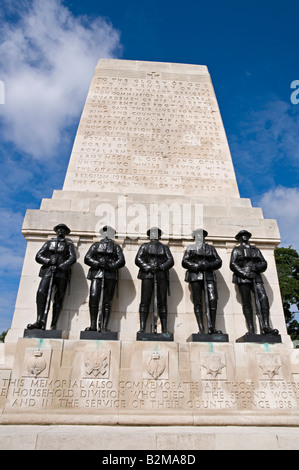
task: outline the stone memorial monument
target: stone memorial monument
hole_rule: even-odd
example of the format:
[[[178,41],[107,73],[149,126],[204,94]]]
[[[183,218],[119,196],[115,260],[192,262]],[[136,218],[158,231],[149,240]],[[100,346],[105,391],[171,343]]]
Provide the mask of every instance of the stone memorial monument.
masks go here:
[[[299,426],[299,353],[294,349],[286,329],[273,251],[281,241],[276,221],[264,219],[261,209],[252,206],[249,199],[240,198],[232,160],[209,72],[206,66],[166,63],[103,59],[98,62],[85,103],[62,189],[54,191],[52,198],[42,200],[40,210],[27,210],[22,229],[27,246],[12,325],[0,350],[1,424],[68,425],[97,424],[107,430],[107,425],[113,426],[113,444],[97,439],[98,446],[122,445],[126,448],[154,448],[158,441],[160,448],[180,448],[185,435],[184,446],[197,448],[200,426],[212,425],[224,434],[231,425],[239,438],[241,426],[260,426],[264,431],[264,439],[270,426]],[[25,330],[36,321],[36,293],[39,283],[39,265],[34,259],[42,244],[47,244],[54,237],[53,228],[62,222],[71,228],[70,238],[76,252],[70,283],[56,327],[61,333],[61,338],[45,337],[38,333],[31,337],[25,336]],[[136,255],[147,240],[148,227],[159,227],[163,233],[159,240],[171,254],[174,263],[169,272],[169,295],[167,299],[167,327],[163,322],[166,316],[148,316],[144,334],[167,329],[173,340],[136,341],[136,332],[140,330],[140,304],[143,283],[138,278],[139,267],[135,263]],[[186,268],[181,264],[184,254],[193,241],[191,233],[202,226],[208,232],[205,242],[223,262],[213,273],[217,294],[216,330],[221,332],[224,341],[194,341],[192,336],[198,329],[190,283],[185,281]],[[90,282],[87,278],[92,263],[89,250],[101,242],[100,228],[111,226],[116,232],[114,243],[120,247],[126,262],[118,271],[118,295],[109,296],[109,330],[119,333],[115,339],[80,338],[90,324]],[[250,288],[246,294],[252,303],[251,331],[259,341],[247,341],[246,329],[248,322],[243,313],[244,296],[233,279],[231,259],[238,241],[234,237],[242,230],[250,231],[252,244],[261,252],[268,269],[258,271],[269,303],[267,330],[257,330],[253,292]],[[137,437],[130,440],[135,425],[149,426],[158,436],[154,444],[142,439],[142,429],[138,427]],[[120,425],[127,425],[127,441],[118,438]],[[206,333],[211,327],[204,315],[202,328]],[[97,281],[95,297],[97,301],[101,288]],[[52,331],[49,319],[43,331]],[[263,334],[274,330],[280,334]]]

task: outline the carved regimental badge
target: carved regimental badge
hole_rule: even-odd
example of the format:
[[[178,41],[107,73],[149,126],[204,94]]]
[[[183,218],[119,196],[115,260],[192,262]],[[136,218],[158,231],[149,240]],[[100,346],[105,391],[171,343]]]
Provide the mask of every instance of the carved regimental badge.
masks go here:
[[[162,374],[166,368],[166,364],[164,358],[157,352],[153,352],[148,366],[147,371],[154,379],[158,379]]]
[[[219,353],[212,353],[210,354],[205,354],[202,363],[202,365],[204,368],[205,373],[206,377],[201,377],[204,378],[214,378],[212,379],[226,378],[226,376],[224,376],[223,369],[225,368],[225,364],[224,360]]]
[[[85,359],[84,363],[86,376],[90,377],[99,378],[109,378],[110,360],[110,351],[96,351],[94,352],[90,352],[85,355]]]
[[[263,376],[268,376],[271,380],[275,378],[280,378],[281,360],[279,355],[265,354],[260,354],[258,358],[258,365],[261,370]],[[266,378],[268,377],[264,377],[262,378]]]
[[[26,367],[26,370],[30,376],[36,377],[43,372],[46,368],[47,364],[45,358],[43,357],[43,353],[40,349],[36,349],[35,351],[34,349],[33,355],[28,359]]]
[[[168,379],[168,358],[167,353],[164,352],[163,354],[157,351],[143,351],[143,365],[144,369],[143,376],[144,379],[155,379],[153,380],[162,379]]]

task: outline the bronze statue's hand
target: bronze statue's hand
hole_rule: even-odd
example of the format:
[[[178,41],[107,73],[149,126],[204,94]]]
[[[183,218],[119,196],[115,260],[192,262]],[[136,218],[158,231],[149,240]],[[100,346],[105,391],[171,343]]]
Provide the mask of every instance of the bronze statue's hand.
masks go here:
[[[150,267],[150,272],[154,274],[155,273],[158,271],[159,271],[159,267],[158,263],[154,262],[156,263],[152,263]]]
[[[194,266],[196,267],[189,268],[189,271],[196,273],[199,273],[201,270],[202,269],[198,266]]]
[[[111,272],[115,271],[116,270],[115,267],[114,263],[108,261],[106,262],[105,263],[105,269]]]
[[[205,270],[209,269],[208,268],[208,263],[205,261],[203,261],[202,265],[202,269]]]
[[[57,267],[54,265],[52,265],[51,268],[52,273],[54,273],[56,271]]]
[[[153,274],[157,273],[159,271],[159,267],[157,266],[153,266],[150,268],[150,272]]]
[[[208,265],[209,264],[205,261],[200,261],[198,264],[198,271],[205,271],[207,269]]]
[[[255,279],[256,275],[256,273],[254,272],[249,272],[251,273],[247,273],[246,277],[249,279]]]
[[[106,263],[104,259],[100,259],[98,262],[98,268],[104,268],[106,267]]]
[[[55,266],[56,264],[56,257],[55,255],[51,255],[50,260],[50,264],[51,266]]]
[[[63,265],[62,263],[61,265],[59,265],[55,267],[57,269],[55,270],[65,271],[66,270],[64,266]]]

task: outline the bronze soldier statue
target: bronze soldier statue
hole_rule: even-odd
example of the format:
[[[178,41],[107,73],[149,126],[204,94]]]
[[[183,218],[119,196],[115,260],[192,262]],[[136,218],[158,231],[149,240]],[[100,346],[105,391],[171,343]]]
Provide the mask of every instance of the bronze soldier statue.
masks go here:
[[[87,278],[91,281],[89,301],[90,321],[90,326],[84,331],[97,331],[97,317],[98,319],[98,332],[108,332],[108,326],[111,310],[111,306],[114,294],[116,284],[118,280],[118,270],[125,265],[125,259],[121,246],[111,239],[114,238],[116,233],[114,229],[108,226],[104,226],[99,232],[104,238],[99,241],[94,243],[89,249],[85,257],[84,262],[90,267]]]
[[[142,279],[141,298],[139,309],[140,321],[140,329],[139,333],[144,333],[151,303],[152,295],[154,294],[154,331],[156,334],[157,324],[157,316],[159,315],[162,329],[162,333],[168,333],[167,328],[167,298],[169,278],[169,269],[175,264],[170,250],[167,245],[163,244],[158,240],[162,237],[162,232],[158,227],[154,227],[147,231],[147,236],[150,237],[150,242],[141,244],[135,259],[135,263],[139,268],[138,279]]]
[[[67,286],[71,276],[71,267],[76,261],[76,255],[75,248],[72,241],[65,236],[70,233],[70,229],[64,224],[59,224],[52,229],[57,233],[57,238],[53,238],[45,243],[38,252],[35,259],[38,263],[42,264],[39,275],[41,279],[36,298],[37,306],[37,320],[35,323],[26,325],[28,329],[45,329],[46,327],[48,313],[50,304],[52,290],[55,286],[55,291],[51,329],[56,331],[57,322],[63,306],[63,302]]]
[[[203,315],[203,310],[202,295],[204,292],[208,324],[208,334],[223,333],[215,328],[218,296],[217,295],[217,289],[214,271],[222,267],[222,261],[215,248],[211,245],[205,242],[208,232],[202,229],[196,229],[191,235],[195,239],[195,243],[187,247],[182,260],[182,266],[187,269],[185,281],[190,283],[192,291],[192,298],[194,306],[194,311],[199,328],[199,334],[205,334]]]
[[[267,268],[267,263],[261,252],[256,246],[249,243],[252,234],[246,230],[242,230],[234,237],[241,243],[233,249],[230,262],[230,268],[233,272],[233,283],[237,284],[241,295],[243,312],[247,323],[248,333],[255,334],[255,330],[253,318],[253,310],[251,300],[251,292],[253,292],[256,306],[256,311],[259,321],[262,334],[279,334],[278,330],[271,328],[269,324],[269,303],[261,275]]]

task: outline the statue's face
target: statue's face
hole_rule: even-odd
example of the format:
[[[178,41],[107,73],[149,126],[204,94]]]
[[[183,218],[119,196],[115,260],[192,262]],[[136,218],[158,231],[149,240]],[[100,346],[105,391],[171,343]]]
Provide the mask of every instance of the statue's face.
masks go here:
[[[154,228],[150,229],[150,239],[153,240],[157,240],[158,238],[158,230],[159,229]]]
[[[67,230],[65,228],[61,227],[60,226],[57,230],[57,233],[58,237],[65,237],[66,233],[67,235]]]
[[[111,227],[107,227],[107,229],[104,234],[105,236],[106,237],[110,239],[110,238],[114,238],[115,234],[115,232]]]
[[[195,240],[197,243],[201,243],[205,240],[204,239],[203,231],[199,231],[195,233]]]
[[[243,234],[241,237],[241,241],[244,242],[248,242],[250,238],[249,234]]]

